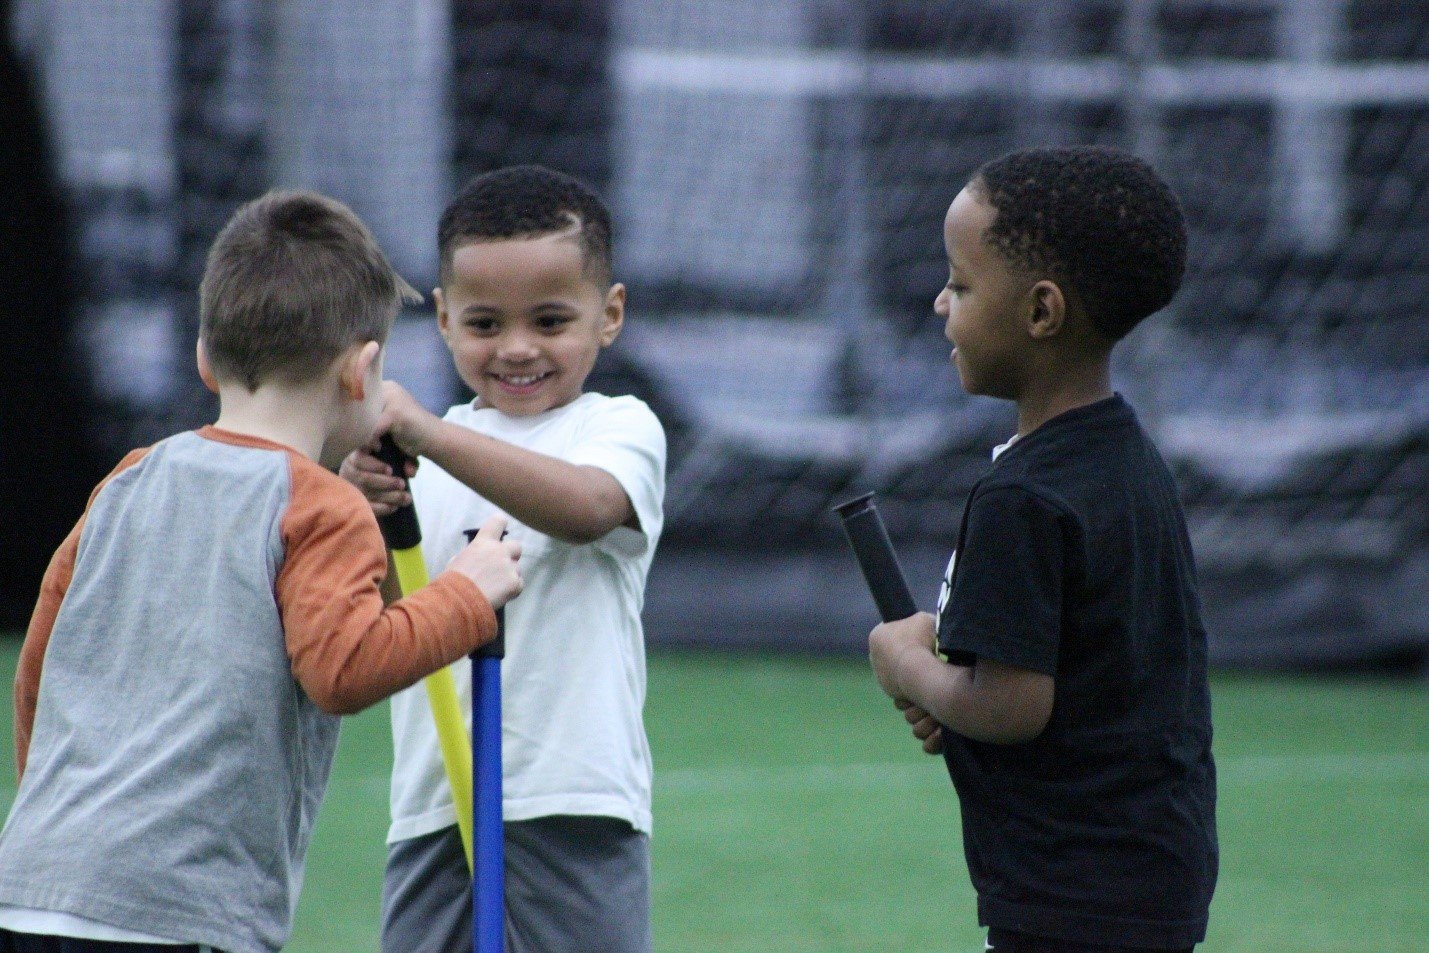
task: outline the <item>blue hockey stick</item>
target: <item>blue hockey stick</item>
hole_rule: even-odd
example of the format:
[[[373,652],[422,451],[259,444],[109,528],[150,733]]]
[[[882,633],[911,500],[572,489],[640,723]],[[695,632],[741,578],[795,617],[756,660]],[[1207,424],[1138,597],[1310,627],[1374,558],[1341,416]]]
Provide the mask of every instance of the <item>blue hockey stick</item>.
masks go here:
[[[472,714],[474,815],[473,832],[473,889],[472,928],[474,953],[504,953],[504,856],[501,679],[501,661],[504,656],[504,607],[497,610],[498,630],[496,639],[472,653]],[[467,530],[468,539],[474,538],[476,530]]]

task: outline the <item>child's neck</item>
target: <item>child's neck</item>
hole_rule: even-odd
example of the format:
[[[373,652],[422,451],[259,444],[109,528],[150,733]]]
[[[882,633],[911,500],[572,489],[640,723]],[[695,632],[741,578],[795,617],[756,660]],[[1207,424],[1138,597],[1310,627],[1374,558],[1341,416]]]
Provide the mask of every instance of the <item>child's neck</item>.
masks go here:
[[[1110,380],[1109,358],[1104,356],[1098,359],[1059,368],[1057,373],[1044,379],[1030,382],[1016,401],[1018,416],[1017,436],[1026,436],[1050,420],[1071,410],[1111,397],[1113,393]]]
[[[262,438],[291,447],[314,461],[320,460],[329,429],[326,401],[310,387],[263,384],[253,393],[238,383],[224,383],[219,386],[220,416],[213,426],[232,432]]]

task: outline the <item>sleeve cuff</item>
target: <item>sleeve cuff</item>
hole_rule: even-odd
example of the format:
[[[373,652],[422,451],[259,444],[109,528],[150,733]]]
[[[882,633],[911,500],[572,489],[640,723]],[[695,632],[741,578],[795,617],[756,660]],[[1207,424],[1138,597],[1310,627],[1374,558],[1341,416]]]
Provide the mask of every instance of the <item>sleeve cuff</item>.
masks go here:
[[[468,646],[462,654],[467,654],[496,638],[498,625],[495,610],[486,596],[474,582],[459,572],[445,571],[434,580],[429,588],[438,586],[448,589],[461,614],[465,632],[476,634],[475,641],[468,640]]]

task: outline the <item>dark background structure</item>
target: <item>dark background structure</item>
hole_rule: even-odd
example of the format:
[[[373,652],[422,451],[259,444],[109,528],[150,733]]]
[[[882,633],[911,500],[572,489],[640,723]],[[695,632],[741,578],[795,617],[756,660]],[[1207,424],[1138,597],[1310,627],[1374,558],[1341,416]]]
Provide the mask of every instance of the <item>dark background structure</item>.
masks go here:
[[[1192,233],[1190,272],[1180,297],[1127,340],[1116,379],[1156,435],[1181,482],[1200,563],[1215,658],[1227,666],[1424,668],[1429,638],[1429,8],[1417,0],[577,0],[515,2],[161,0],[18,0],[4,59],[7,182],[35,182],[5,191],[5,283],[3,333],[17,359],[6,379],[4,499],[18,535],[35,543],[4,572],[6,618],[24,618],[44,558],[71,522],[96,474],[128,447],[210,419],[214,407],[191,370],[196,284],[206,246],[232,207],[271,186],[318,187],[348,202],[371,223],[401,271],[423,287],[435,282],[434,222],[448,193],[469,175],[508,162],[540,161],[584,177],[608,195],[616,213],[617,274],[630,285],[631,323],[591,385],[648,399],[671,432],[667,528],[645,608],[653,642],[856,650],[874,615],[828,508],[858,492],[876,490],[921,602],[931,604],[966,492],[1012,427],[1009,407],[960,394],[930,302],[945,279],[939,228],[946,204],[981,161],[1021,145],[1093,142],[1131,147],[1158,165],[1183,199]],[[435,410],[460,397],[426,311],[400,321],[388,363]]]

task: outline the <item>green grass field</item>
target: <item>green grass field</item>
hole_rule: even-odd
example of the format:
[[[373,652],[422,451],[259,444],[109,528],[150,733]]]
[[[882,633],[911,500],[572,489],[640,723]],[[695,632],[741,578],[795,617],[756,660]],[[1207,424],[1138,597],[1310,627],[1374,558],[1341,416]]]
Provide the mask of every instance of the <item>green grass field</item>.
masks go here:
[[[922,756],[860,661],[849,659],[658,653],[651,660],[647,722],[656,759],[654,926],[658,953],[812,953],[982,951],[959,840],[956,800],[939,761]],[[1409,682],[1219,676],[1214,684],[1223,868],[1204,950],[1229,953],[1420,953],[1429,945],[1429,685]],[[348,721],[315,839],[291,950],[296,953],[375,951],[390,750],[384,705]],[[18,642],[0,639],[0,675],[11,676]],[[14,777],[7,745],[2,777]],[[14,789],[3,787],[0,808],[7,806]],[[0,729],[9,734],[7,705]]]

